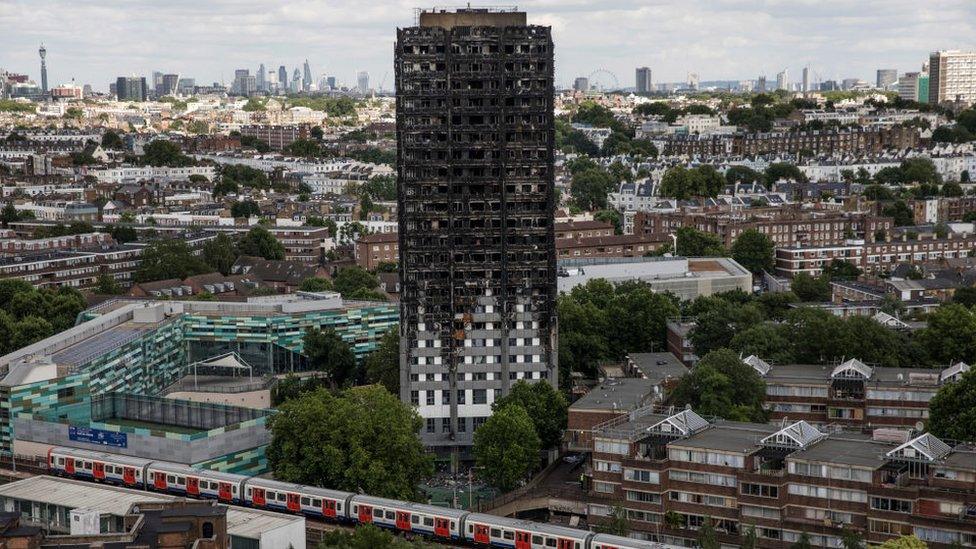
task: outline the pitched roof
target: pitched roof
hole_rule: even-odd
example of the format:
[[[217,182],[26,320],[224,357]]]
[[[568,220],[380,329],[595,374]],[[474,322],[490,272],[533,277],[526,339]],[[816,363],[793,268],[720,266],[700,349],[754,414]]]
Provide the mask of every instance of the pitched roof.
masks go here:
[[[925,433],[899,446],[890,452],[886,453],[886,457],[893,458],[923,459],[930,462],[938,460],[948,455],[951,451],[951,447],[930,433]]]
[[[757,356],[755,355],[751,355],[743,360],[744,363],[754,368],[760,376],[765,376],[772,368],[772,366]]]
[[[701,430],[707,428],[710,424],[691,409],[686,409],[668,417],[661,421],[649,427],[646,431],[670,434],[679,434],[682,436],[688,436]]]
[[[964,362],[960,361],[944,369],[940,374],[940,382],[952,381],[956,381],[961,375],[970,370],[970,366]]]
[[[803,420],[800,420],[764,438],[759,442],[764,445],[777,446],[784,446],[792,448],[804,448],[824,438],[826,435]]]
[[[834,368],[831,374],[831,378],[842,377],[859,377],[865,379],[870,379],[873,373],[873,369],[856,358],[852,358]]]

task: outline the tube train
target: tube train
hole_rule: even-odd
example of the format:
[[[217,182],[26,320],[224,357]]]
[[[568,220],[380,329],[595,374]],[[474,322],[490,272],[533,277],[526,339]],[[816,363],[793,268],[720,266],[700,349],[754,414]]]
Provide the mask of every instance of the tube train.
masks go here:
[[[435,506],[382,498],[229,473],[205,470],[172,463],[57,446],[48,451],[48,468],[54,475],[188,497],[217,500],[223,503],[289,513],[349,524],[369,523],[398,532],[420,534],[441,541],[461,542],[480,547],[501,547],[519,549],[667,549],[663,544],[554,525]]]

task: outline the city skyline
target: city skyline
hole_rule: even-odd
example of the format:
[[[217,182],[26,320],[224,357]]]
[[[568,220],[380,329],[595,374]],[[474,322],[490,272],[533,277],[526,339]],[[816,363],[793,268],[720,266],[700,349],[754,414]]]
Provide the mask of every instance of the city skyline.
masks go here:
[[[851,3],[838,1],[793,3],[700,1],[686,7],[625,0],[601,4],[598,9],[583,1],[535,0],[518,4],[529,13],[530,24],[551,25],[556,48],[556,83],[568,88],[576,78],[604,68],[615,74],[621,87],[632,87],[633,67],[650,66],[656,82],[683,82],[689,73],[698,73],[702,81],[755,79],[762,73],[771,78],[786,67],[796,74],[808,65],[819,80],[857,77],[871,82],[878,68],[896,68],[900,72],[917,71],[935,49],[976,49],[976,5],[966,0],[943,0],[922,5],[908,1]],[[0,3],[0,24],[14,31],[0,36],[0,66],[40,80],[37,49],[42,41],[49,50],[48,68],[50,86],[74,80],[104,92],[119,75],[147,76],[154,70],[177,72],[201,83],[232,82],[234,69],[285,63],[291,72],[308,58],[317,71],[313,79],[328,73],[352,88],[359,70],[369,72],[376,88],[392,89],[392,51],[396,27],[412,26],[413,4],[404,1],[386,2],[366,8],[348,1],[270,6],[247,0],[225,2],[201,14],[189,11],[197,6],[181,0],[163,6],[135,3],[123,6],[97,2],[79,6],[57,0]],[[616,32],[594,32],[602,27]]]

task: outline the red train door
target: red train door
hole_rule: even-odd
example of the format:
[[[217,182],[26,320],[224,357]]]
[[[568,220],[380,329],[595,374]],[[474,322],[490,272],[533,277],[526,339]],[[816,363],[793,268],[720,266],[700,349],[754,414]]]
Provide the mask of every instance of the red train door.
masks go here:
[[[531,535],[526,532],[515,532],[515,549],[531,549]]]
[[[93,475],[95,479],[104,479],[105,475],[104,464],[99,462],[93,462]]]
[[[154,472],[154,485],[156,489],[161,490],[167,490],[166,475],[164,472]]]
[[[69,474],[75,474],[75,464],[73,458],[67,457],[69,458],[65,458],[65,471]]]
[[[323,504],[322,511],[323,515],[327,517],[334,518],[337,516],[336,509],[336,502],[333,500],[323,499]]]
[[[409,531],[411,529],[410,518],[410,513],[406,512],[396,511],[396,527],[397,529]]]
[[[233,500],[231,488],[231,483],[221,482],[220,481],[218,491],[218,499],[225,501],[229,501]]]
[[[490,543],[489,532],[489,527],[486,525],[480,525],[476,524],[474,527],[474,538],[476,543],[488,544]]]
[[[255,505],[265,506],[266,504],[265,493],[264,489],[258,488],[252,488],[252,500]]]
[[[131,467],[125,467],[123,474],[123,482],[130,485],[134,485],[136,481],[135,474],[135,469]]]
[[[574,541],[566,539],[558,539],[557,544],[557,549],[574,549]]]
[[[440,518],[435,518],[435,526],[434,531],[435,535],[439,537],[443,537],[447,538],[451,536],[450,527],[450,521],[446,519]]]
[[[286,497],[287,508],[289,511],[296,512],[300,511],[300,496],[297,494],[289,493]]]
[[[364,505],[359,505],[359,509],[358,516],[360,522],[365,523],[372,523],[372,507]]]
[[[187,494],[197,496],[200,494],[199,485],[199,479],[194,477],[186,477]]]

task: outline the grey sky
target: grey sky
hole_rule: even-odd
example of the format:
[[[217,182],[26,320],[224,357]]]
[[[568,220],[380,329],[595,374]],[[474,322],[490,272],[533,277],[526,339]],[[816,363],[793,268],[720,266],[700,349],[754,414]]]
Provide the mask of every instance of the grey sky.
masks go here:
[[[602,69],[615,73],[622,86],[634,86],[634,67],[651,66],[655,82],[684,81],[688,72],[698,72],[701,79],[751,79],[764,73],[772,80],[782,68],[789,68],[791,81],[798,81],[802,67],[809,64],[820,79],[858,77],[873,81],[876,68],[918,69],[930,51],[938,49],[976,49],[976,0],[531,0],[518,3],[532,23],[552,25],[556,45],[557,83],[570,85],[574,77]],[[39,77],[38,45],[46,44],[51,85],[75,79],[103,90],[119,75],[148,75],[154,68],[196,78],[198,83],[232,80],[235,67],[255,70],[262,61],[269,70],[285,63],[290,73],[308,57],[316,79],[323,73],[335,75],[341,83],[354,84],[357,69],[369,71],[373,88],[386,76],[385,89],[392,88],[392,53],[396,26],[411,26],[416,0],[305,0],[286,2],[271,0],[0,0],[0,67]]]

